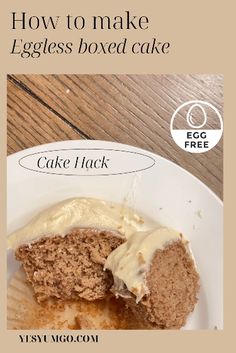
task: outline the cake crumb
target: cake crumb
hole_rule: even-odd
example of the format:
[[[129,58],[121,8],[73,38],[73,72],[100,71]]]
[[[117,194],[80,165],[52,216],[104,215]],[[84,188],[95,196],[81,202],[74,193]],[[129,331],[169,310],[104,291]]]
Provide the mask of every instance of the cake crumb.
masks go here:
[[[196,215],[201,219],[203,218],[202,215],[202,211],[200,209],[196,211]]]
[[[142,253],[143,252],[138,252],[138,261],[139,265],[142,265],[146,263],[146,262]]]

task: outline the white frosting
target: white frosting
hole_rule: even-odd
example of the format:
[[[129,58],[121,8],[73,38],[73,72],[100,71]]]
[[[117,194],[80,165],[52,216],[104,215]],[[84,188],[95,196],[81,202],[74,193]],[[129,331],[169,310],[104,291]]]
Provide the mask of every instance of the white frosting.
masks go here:
[[[160,228],[144,232],[134,232],[127,241],[114,250],[108,257],[105,264],[105,269],[109,269],[113,273],[114,281],[114,286],[116,294],[127,297],[127,289],[136,296],[136,302],[139,302],[144,295],[149,293],[148,289],[145,282],[145,278],[150,266],[154,254],[157,249],[163,249],[168,243],[182,239],[182,235],[178,232],[169,228]]]
[[[133,293],[136,297],[138,303],[145,294],[148,294],[148,289],[145,282],[148,271],[154,254],[157,249],[163,249],[170,242],[182,239],[182,235],[173,229],[160,227],[158,223],[142,217],[126,206],[91,198],[74,198],[59,203],[45,210],[30,221],[27,225],[11,234],[8,238],[8,248],[15,249],[20,245],[24,243],[30,243],[38,239],[43,236],[65,235],[75,228],[90,228],[105,229],[114,231],[118,231],[126,236],[127,240],[110,254],[106,261],[104,269],[108,269],[112,271],[114,279],[114,286],[116,294],[126,297]]]
[[[42,236],[59,235],[64,236],[72,229],[78,227],[88,227],[102,229],[116,230],[124,234],[128,238],[133,232],[150,227],[151,223],[146,225],[140,216],[126,206],[91,198],[72,198],[59,203],[45,210],[30,221],[27,225],[11,234],[8,238],[8,248],[16,248],[23,243],[29,243]]]

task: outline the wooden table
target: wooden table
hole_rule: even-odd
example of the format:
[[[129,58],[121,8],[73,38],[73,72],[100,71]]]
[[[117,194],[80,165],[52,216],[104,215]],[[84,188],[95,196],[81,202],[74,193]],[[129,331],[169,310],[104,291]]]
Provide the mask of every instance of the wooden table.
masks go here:
[[[180,149],[173,140],[170,134],[170,118],[176,108],[185,101],[200,99],[212,103],[222,114],[223,98],[223,79],[221,75],[8,75],[8,154],[13,153],[32,146],[61,140],[88,139],[96,139],[114,141],[140,147],[156,153],[178,164],[189,171],[200,179],[222,198],[222,149],[223,143],[222,138],[218,145],[208,152],[200,154],[191,154]]]

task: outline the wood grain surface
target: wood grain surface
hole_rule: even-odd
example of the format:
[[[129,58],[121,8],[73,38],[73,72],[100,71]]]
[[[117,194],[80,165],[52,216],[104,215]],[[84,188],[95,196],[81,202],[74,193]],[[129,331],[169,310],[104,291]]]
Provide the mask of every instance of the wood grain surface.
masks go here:
[[[215,192],[218,196],[222,198],[223,139],[210,151],[200,154],[191,154],[180,149],[173,140],[170,134],[170,120],[173,113],[178,106],[189,100],[204,100],[214,105],[222,114],[223,100],[223,77],[219,75],[8,75],[8,154],[13,153],[32,146],[56,141],[74,139],[94,139],[115,141],[143,148],[158,154],[180,165],[200,179]],[[210,120],[207,128],[214,127]]]

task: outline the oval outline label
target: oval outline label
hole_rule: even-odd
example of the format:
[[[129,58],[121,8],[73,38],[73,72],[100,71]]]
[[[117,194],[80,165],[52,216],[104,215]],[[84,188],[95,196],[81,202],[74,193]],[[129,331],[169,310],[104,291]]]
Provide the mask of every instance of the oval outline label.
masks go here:
[[[152,168],[156,163],[155,159],[151,156],[140,152],[124,150],[108,148],[70,148],[66,149],[66,148],[62,149],[48,150],[31,153],[21,157],[18,161],[19,166],[30,171],[37,173],[45,174],[49,175],[68,176],[81,176],[81,177],[85,176],[89,177],[96,176],[105,176],[124,175],[129,174],[136,173]],[[145,157],[150,162],[147,166],[128,171],[114,172],[109,172],[108,169],[106,173],[102,172],[98,172],[94,171],[93,174],[88,174],[84,173],[84,174],[67,173],[63,173],[52,171],[45,171],[37,169],[31,168],[28,166],[24,165],[23,161],[29,157],[37,155],[50,153],[61,152],[66,152],[72,151],[87,152],[91,151],[110,152],[115,152]]]

